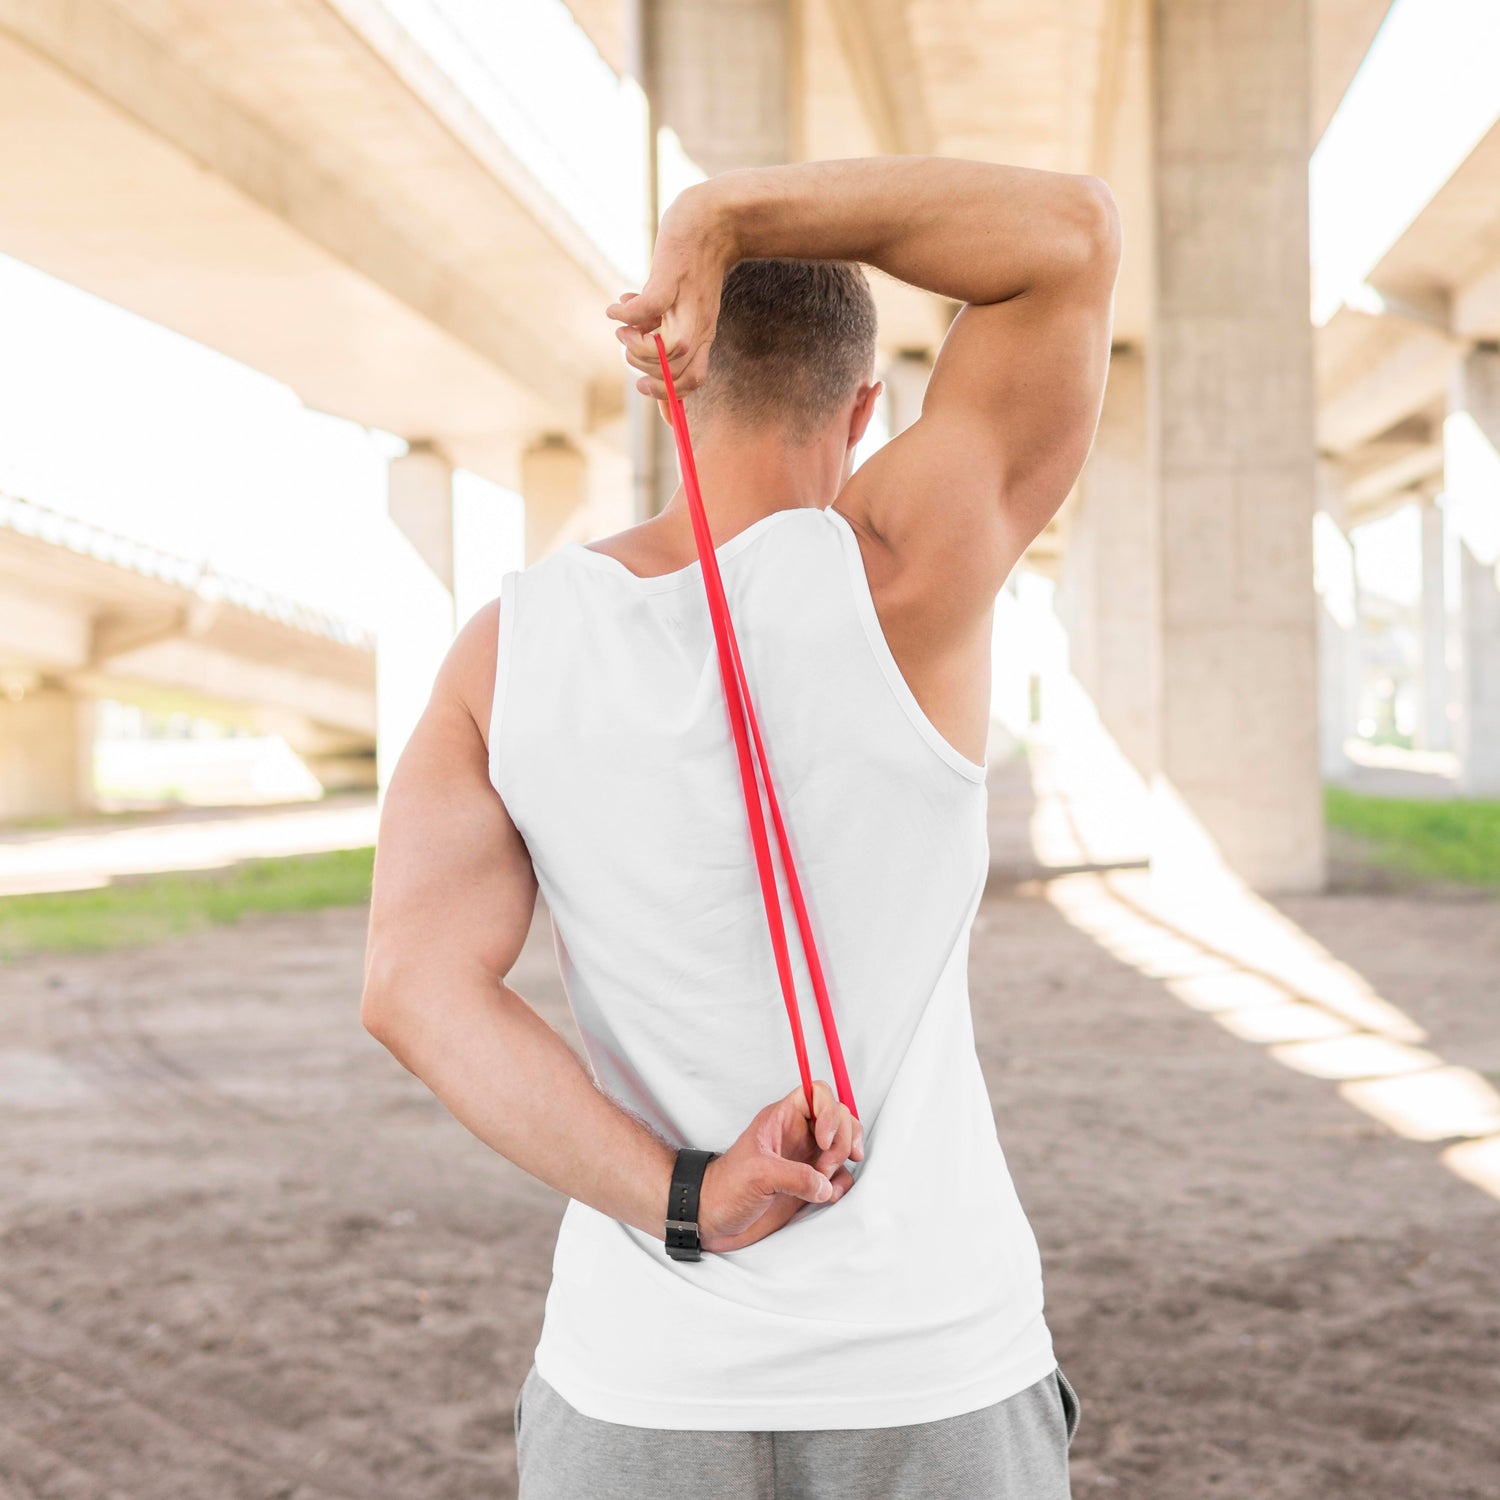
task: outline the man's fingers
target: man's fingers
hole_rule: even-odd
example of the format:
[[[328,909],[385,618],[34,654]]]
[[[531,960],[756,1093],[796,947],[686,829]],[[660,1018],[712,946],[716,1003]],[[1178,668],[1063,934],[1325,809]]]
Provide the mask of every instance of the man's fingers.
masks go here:
[[[829,1084],[821,1079],[813,1082],[811,1103],[812,1117],[815,1121],[825,1113],[831,1105],[836,1103],[836,1098]],[[799,1090],[797,1096],[801,1104],[803,1116],[808,1116],[807,1100],[805,1092]]]
[[[834,1191],[830,1179],[808,1164],[773,1157],[766,1158],[763,1170],[762,1185],[766,1191],[777,1192],[808,1202],[820,1203],[830,1201]]]
[[[852,1147],[856,1126],[852,1112],[835,1097],[829,1085],[820,1081],[814,1085],[813,1097],[816,1114],[814,1129],[815,1140],[820,1149],[826,1152],[836,1148],[841,1151],[840,1161],[848,1156]]]
[[[649,330],[658,326],[670,300],[648,284],[640,293],[622,293],[620,298],[606,309],[606,315],[613,320]]]
[[[707,376],[710,351],[711,345],[705,344],[700,346],[680,375],[675,377],[679,391],[685,393],[697,388],[703,384]]]
[[[626,361],[636,370],[659,379],[661,378],[661,369],[659,360],[653,347],[639,348],[626,344]]]
[[[660,357],[653,338],[628,328],[617,331],[617,337],[625,351],[627,362],[634,368],[654,380],[664,394]],[[702,383],[702,376],[694,372],[701,370],[706,372],[707,354],[706,345],[689,355],[669,356],[668,365],[672,372],[674,381],[685,392]]]

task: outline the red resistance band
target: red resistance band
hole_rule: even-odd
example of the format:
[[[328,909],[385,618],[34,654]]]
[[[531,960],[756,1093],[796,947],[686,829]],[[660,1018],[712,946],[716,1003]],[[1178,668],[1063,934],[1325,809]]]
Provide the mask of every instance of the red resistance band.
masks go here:
[[[771,941],[810,1118],[813,1111],[812,1082],[779,893],[756,774],[756,761],[769,809],[828,1050],[838,1097],[854,1116],[858,1116],[824,976],[744,672],[704,506],[690,442],[685,411],[675,387],[660,333],[654,335],[667,393],[667,403],[714,632],[725,700],[737,755],[749,826]]]

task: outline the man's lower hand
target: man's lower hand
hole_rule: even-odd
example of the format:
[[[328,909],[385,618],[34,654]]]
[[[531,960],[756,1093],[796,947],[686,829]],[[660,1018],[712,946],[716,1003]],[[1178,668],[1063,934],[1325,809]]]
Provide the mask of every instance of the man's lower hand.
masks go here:
[[[864,1160],[863,1128],[824,1081],[814,1084],[812,1115],[801,1087],[759,1112],[744,1133],[723,1153],[710,1162],[704,1177],[699,1210],[700,1239],[706,1251],[727,1251],[745,1247],[782,1228],[804,1204],[837,1202],[855,1183],[846,1162]]]

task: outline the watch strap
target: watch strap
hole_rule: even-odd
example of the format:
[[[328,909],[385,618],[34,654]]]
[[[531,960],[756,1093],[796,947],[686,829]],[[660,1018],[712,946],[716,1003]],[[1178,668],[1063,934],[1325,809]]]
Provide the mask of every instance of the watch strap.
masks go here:
[[[707,1164],[720,1153],[703,1149],[683,1148],[676,1153],[665,1226],[665,1246],[668,1256],[674,1260],[695,1261],[701,1258],[701,1243],[698,1221],[702,1183]]]

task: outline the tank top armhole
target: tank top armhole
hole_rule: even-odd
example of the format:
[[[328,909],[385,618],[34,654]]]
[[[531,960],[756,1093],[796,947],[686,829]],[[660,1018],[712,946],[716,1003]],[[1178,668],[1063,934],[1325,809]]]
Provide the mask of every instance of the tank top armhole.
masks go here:
[[[987,766],[968,759],[940,733],[921,707],[903,675],[886,639],[874,602],[858,538],[847,518],[830,506],[823,511],[833,522],[841,544],[854,603],[868,644],[879,668],[908,719],[921,736],[943,761],[971,781],[982,784],[987,780]]]
[[[508,571],[500,579],[494,691],[488,730],[488,768],[491,785],[500,794],[500,750],[514,639],[518,572]]]

